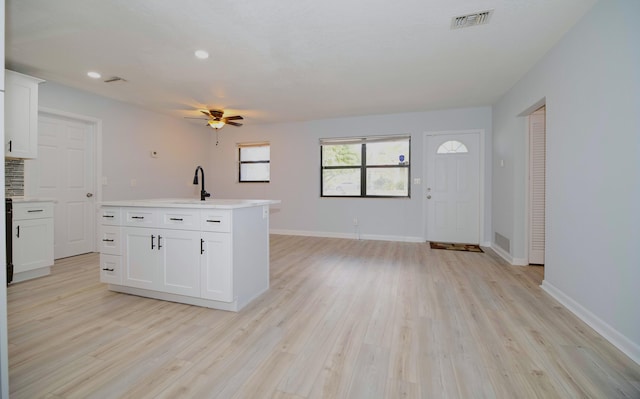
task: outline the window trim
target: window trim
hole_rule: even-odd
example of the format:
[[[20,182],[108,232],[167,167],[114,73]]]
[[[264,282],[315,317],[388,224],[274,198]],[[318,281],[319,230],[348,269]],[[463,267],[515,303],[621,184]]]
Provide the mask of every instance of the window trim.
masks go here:
[[[320,198],[395,198],[402,199],[404,198],[411,199],[411,135],[396,135],[394,136],[347,137],[343,138],[328,138],[319,140],[320,148]],[[367,169],[390,169],[393,168],[407,168],[407,195],[366,195],[367,173]],[[366,143],[373,143],[399,141],[406,139],[409,145],[409,161],[402,164],[372,165],[367,166],[366,161]],[[325,195],[323,174],[324,170],[338,170],[340,169],[350,169],[359,170],[360,174],[360,195]],[[361,144],[361,150],[360,165],[323,166],[323,146],[328,145],[347,145],[350,144]]]
[[[238,157],[238,183],[270,183],[270,175],[268,180],[242,180],[242,174],[241,172],[243,164],[271,164],[270,149],[271,146],[269,142],[251,142],[249,143],[237,143],[237,147],[238,151],[237,153]],[[251,161],[241,161],[241,153],[243,148],[248,148],[251,147],[269,147],[269,160]]]

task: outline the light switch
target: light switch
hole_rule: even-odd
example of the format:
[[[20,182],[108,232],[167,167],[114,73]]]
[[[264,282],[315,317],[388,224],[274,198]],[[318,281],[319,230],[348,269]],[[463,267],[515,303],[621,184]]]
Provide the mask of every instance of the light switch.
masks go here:
[[[416,185],[420,185],[421,183],[421,178],[414,178],[413,180],[413,184]]]

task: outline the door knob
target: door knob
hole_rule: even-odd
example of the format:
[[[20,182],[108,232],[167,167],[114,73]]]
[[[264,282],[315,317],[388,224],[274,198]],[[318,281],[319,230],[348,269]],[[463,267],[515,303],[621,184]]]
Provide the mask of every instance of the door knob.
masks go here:
[[[427,197],[427,199],[431,199],[431,195],[427,195],[426,199]]]
[[[88,198],[90,198],[94,195],[91,193],[87,193],[86,196]]]

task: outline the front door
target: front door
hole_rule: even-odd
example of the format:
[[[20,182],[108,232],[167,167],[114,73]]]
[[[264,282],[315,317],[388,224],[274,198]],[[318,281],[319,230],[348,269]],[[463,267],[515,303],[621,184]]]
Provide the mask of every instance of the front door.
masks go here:
[[[428,241],[479,244],[480,232],[480,187],[479,183],[480,175],[479,133],[462,133],[454,134],[428,135],[425,152],[426,164],[426,212],[427,216],[426,229]]]
[[[93,145],[95,138],[95,124],[83,121],[46,113],[40,113],[38,121],[38,158],[25,161],[25,181],[28,185],[27,192],[29,196],[55,199],[54,228],[54,255],[56,259],[95,251],[95,232],[94,167]]]

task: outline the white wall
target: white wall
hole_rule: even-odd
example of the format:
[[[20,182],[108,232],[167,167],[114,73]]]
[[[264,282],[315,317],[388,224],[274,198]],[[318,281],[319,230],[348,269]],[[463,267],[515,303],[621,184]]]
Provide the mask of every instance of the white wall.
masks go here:
[[[490,188],[491,174],[491,108],[485,107],[438,111],[368,116],[302,122],[261,125],[257,126],[248,124],[240,128],[226,127],[219,132],[220,142],[218,146],[212,143],[212,166],[207,172],[208,190],[217,198],[265,198],[282,200],[282,204],[272,209],[271,220],[271,231],[324,236],[353,237],[401,240],[420,240],[424,239],[423,212],[423,185],[411,185],[411,199],[320,198],[320,138],[379,135],[410,134],[412,138],[411,147],[411,176],[422,178],[423,165],[422,154],[424,132],[455,130],[484,129],[487,141],[485,157],[487,161],[485,182]],[[271,182],[267,184],[261,183],[237,183],[237,142],[269,141],[271,145]],[[484,201],[487,220],[482,239],[488,242],[490,232],[491,190],[487,189]],[[359,219],[359,231],[353,225],[353,218]]]
[[[204,126],[183,120],[152,112],[133,105],[113,100],[51,82],[40,84],[39,95],[39,106],[100,119],[102,123],[102,175],[107,178],[107,185],[103,186],[102,200],[113,200],[170,197],[197,197],[199,192],[196,186],[192,185],[193,174],[197,165],[207,166],[212,131]],[[150,150],[156,150],[159,154],[159,158],[151,158]],[[131,179],[135,179],[137,183],[135,187],[131,187]]]
[[[547,114],[547,193],[545,289],[611,341],[636,360],[640,361],[640,252],[637,247],[640,236],[640,47],[638,43],[640,32],[635,16],[640,15],[640,2],[634,0],[600,2],[516,85],[494,106],[493,229],[511,240],[511,255],[515,258],[526,258],[525,248],[526,118],[517,116],[544,98]],[[498,167],[499,159],[506,159],[505,168]]]

